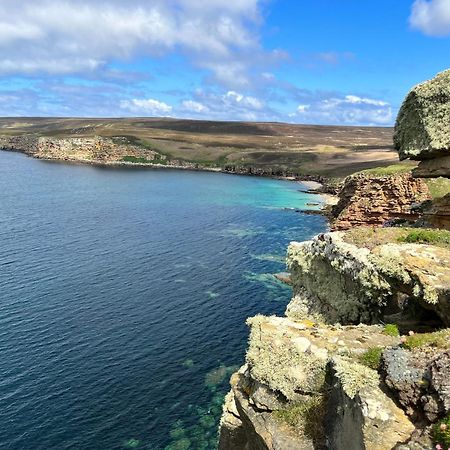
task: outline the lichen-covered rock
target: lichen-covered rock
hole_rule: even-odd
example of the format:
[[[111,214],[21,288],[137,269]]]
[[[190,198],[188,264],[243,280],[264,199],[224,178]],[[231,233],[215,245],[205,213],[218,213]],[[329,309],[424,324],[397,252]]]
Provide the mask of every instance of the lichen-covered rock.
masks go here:
[[[424,358],[418,357],[418,355],[407,350],[397,347],[398,348],[387,349],[383,352],[381,368],[384,381],[391,390],[396,393],[396,398],[408,415],[415,421],[420,420],[422,415],[418,406],[420,403],[423,389],[425,385],[425,373],[427,362]]]
[[[433,245],[394,243],[376,245],[371,249],[346,242],[344,232],[335,232],[317,236],[311,241],[300,243],[293,243],[289,246],[287,262],[291,273],[294,296],[286,311],[287,316],[295,320],[311,317],[326,323],[375,323],[381,320],[388,311],[405,306],[411,308],[416,305],[436,313],[446,325],[450,325],[450,251]],[[408,298],[400,306],[398,293],[402,293]]]
[[[368,249],[358,248],[343,241],[341,232],[323,234],[310,241],[299,243],[291,243],[288,249],[287,263],[290,270],[293,287],[294,297],[288,307],[286,315],[294,319],[301,319],[311,317],[327,323],[376,323],[382,316],[382,312],[388,299],[392,294],[389,283],[381,276],[369,259],[370,253]]]
[[[394,137],[394,146],[398,151],[401,159],[409,158],[419,160],[425,160],[440,156],[446,156],[450,154],[450,70],[446,70],[430,80],[419,84],[412,89],[402,104],[396,121]]]
[[[233,448],[245,450],[248,449],[247,444],[247,437],[241,419],[237,410],[233,392],[231,390],[226,396],[224,402],[222,415],[219,430],[220,434],[219,439],[219,450],[225,450]]]
[[[413,206],[430,198],[428,187],[423,180],[413,178],[410,173],[406,173],[379,177],[361,173],[346,178],[339,193],[339,203],[332,208],[331,214],[333,218],[331,225],[331,230],[345,230],[360,225],[381,226],[386,222],[395,219],[401,219],[413,221],[420,216],[412,210]]]
[[[325,418],[328,391],[325,384],[329,371],[331,359],[341,356],[340,375],[347,394],[354,397],[362,386],[379,386],[377,373],[357,363],[358,359],[370,348],[398,345],[399,337],[385,335],[382,327],[362,325],[341,327],[320,325],[310,320],[295,322],[287,318],[258,316],[247,321],[251,327],[246,363],[231,379],[232,395],[227,396],[220,431],[220,450],[254,450],[325,449],[327,424]]]
[[[413,431],[414,427],[402,410],[380,389],[377,372],[345,358],[335,357],[330,363],[330,369],[328,376],[329,397],[325,421],[326,425],[327,448],[335,450],[383,450],[392,449],[408,439]]]
[[[417,423],[432,423],[450,412],[450,352],[424,346],[410,351],[399,348],[387,349],[383,352],[381,370],[384,381],[394,395],[398,402],[413,421]]]

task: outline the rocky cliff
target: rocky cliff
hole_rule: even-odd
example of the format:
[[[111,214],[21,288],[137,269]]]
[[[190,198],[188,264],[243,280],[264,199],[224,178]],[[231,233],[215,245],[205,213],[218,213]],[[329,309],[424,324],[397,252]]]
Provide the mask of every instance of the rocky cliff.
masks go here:
[[[0,136],[0,149],[21,152],[33,157],[40,159],[69,161],[107,165],[151,165],[162,166],[166,165],[183,168],[197,168],[195,164],[170,159],[165,155],[146,147],[134,144],[125,137],[104,138],[99,136],[89,137],[50,137],[28,134],[30,135],[6,136]]]
[[[420,161],[419,166],[413,172],[413,176],[425,178],[445,177],[450,179],[450,70],[446,70],[435,77],[414,87],[407,96],[401,107],[396,123],[394,137],[394,144],[402,160],[408,158]],[[448,195],[436,200],[425,209],[424,213],[428,222],[437,227],[450,229],[450,193]]]
[[[359,173],[346,178],[339,193],[339,203],[332,208],[331,215],[333,219],[331,225],[332,230],[344,230],[356,226],[366,225],[373,226],[380,226],[393,219],[401,219],[412,221],[419,219],[419,214],[413,209],[415,205],[431,198],[425,181],[413,178],[410,173],[403,173],[381,176],[365,173]]]
[[[220,428],[220,450],[359,449],[383,450],[392,449],[430,449],[443,420],[450,411],[450,382],[446,374],[450,359],[450,333],[446,330],[422,334],[423,331],[438,329],[450,323],[450,252],[446,244],[408,244],[409,230],[392,231],[388,229],[362,229],[356,231],[323,234],[308,242],[291,244],[288,253],[288,263],[292,275],[294,296],[286,311],[286,317],[256,317],[248,320],[251,331],[245,365],[231,378],[231,392],[227,396]],[[398,324],[385,326],[386,321]]]
[[[364,450],[422,450],[450,448],[450,305],[450,231],[420,228],[380,228],[387,219],[414,218],[413,204],[422,202],[422,212],[429,221],[443,220],[450,203],[445,193],[439,202],[428,200],[428,192],[423,182],[405,174],[374,178],[361,174],[347,178],[341,191],[341,200],[334,210],[334,228],[350,230],[322,234],[307,242],[291,243],[287,252],[294,297],[287,307],[285,317],[255,317],[248,320],[250,336],[245,365],[231,378],[231,390],[226,399],[220,430],[220,450],[284,450],[297,449]],[[415,174],[450,176],[448,161],[450,149],[450,70],[427,82],[415,87],[407,97],[398,116],[394,141],[401,157],[422,160]],[[374,226],[355,227],[361,224]]]

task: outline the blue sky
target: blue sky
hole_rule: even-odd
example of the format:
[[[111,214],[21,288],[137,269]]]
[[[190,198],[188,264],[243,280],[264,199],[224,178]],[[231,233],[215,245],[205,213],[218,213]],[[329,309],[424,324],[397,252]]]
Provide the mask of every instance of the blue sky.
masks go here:
[[[352,125],[391,125],[405,95],[413,85],[431,77],[450,66],[450,0],[259,0],[21,0],[0,0],[0,116],[83,116],[94,117],[161,116],[188,118]]]

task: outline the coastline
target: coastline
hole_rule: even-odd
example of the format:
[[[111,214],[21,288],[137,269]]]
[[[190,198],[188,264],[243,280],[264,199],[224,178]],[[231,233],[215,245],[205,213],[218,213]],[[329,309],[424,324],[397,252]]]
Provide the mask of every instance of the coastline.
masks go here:
[[[299,191],[320,197],[321,208],[317,210],[313,209],[304,211],[311,214],[319,214],[327,216],[329,207],[337,203],[338,197],[328,193],[323,192],[327,186],[327,178],[318,175],[292,176],[282,176],[270,173],[257,171],[251,167],[247,167],[246,170],[230,170],[230,166],[220,167],[207,167],[198,163],[174,164],[146,163],[122,161],[108,161],[79,158],[47,158],[41,157],[20,149],[0,148],[0,151],[9,152],[20,153],[37,160],[53,163],[58,163],[88,165],[103,168],[156,169],[166,169],[195,171],[196,172],[201,171],[234,175],[268,178],[299,183],[301,183],[308,189]]]

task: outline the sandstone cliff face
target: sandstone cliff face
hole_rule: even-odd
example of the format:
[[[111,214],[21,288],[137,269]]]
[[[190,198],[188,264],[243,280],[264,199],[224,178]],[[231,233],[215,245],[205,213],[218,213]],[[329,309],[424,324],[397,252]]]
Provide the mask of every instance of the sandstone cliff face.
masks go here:
[[[403,229],[364,229],[360,232],[337,232],[321,235],[308,242],[291,244],[288,253],[294,296],[287,308],[286,317],[256,317],[248,320],[251,331],[245,365],[231,379],[231,391],[226,400],[220,431],[220,450],[288,450],[292,449],[371,450],[423,450],[432,448],[430,432],[435,421],[450,413],[449,385],[446,371],[449,364],[450,332],[446,331],[424,335],[419,334],[420,327],[428,321],[450,325],[450,252],[446,247],[401,243],[396,233],[408,233]],[[416,334],[401,336],[377,324],[391,321],[398,323],[401,331],[416,330]],[[379,355],[372,361],[372,354]]]
[[[331,225],[331,230],[343,230],[362,225],[381,226],[388,220],[397,219],[415,220],[420,216],[411,209],[417,204],[430,198],[428,188],[423,180],[413,178],[409,173],[378,177],[361,173],[346,178],[339,194],[339,202],[332,210],[331,214],[333,218]]]

